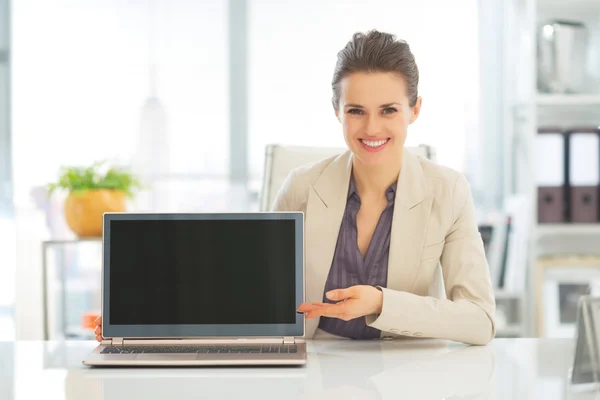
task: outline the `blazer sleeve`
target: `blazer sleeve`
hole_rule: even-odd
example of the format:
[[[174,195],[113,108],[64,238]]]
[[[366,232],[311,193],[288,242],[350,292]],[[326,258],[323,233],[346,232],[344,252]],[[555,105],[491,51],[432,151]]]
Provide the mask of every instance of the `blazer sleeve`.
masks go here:
[[[295,188],[296,174],[294,169],[288,175],[284,181],[275,198],[272,206],[270,211],[296,211],[295,206]]]
[[[453,201],[454,221],[445,238],[445,242],[440,260],[448,299],[439,299],[380,287],[383,292],[382,314],[367,316],[367,324],[382,331],[408,335],[450,340],[475,345],[484,345],[490,342],[495,335],[495,299],[488,266],[480,233],[479,234],[471,191],[466,179],[461,173],[455,182]]]

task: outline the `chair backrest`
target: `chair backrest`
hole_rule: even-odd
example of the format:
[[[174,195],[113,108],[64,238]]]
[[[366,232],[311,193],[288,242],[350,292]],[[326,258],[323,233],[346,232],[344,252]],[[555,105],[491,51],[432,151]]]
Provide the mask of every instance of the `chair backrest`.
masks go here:
[[[303,165],[311,164],[332,156],[340,154],[346,151],[346,148],[307,147],[301,146],[286,146],[274,144],[266,146],[265,162],[260,202],[260,211],[266,211],[270,209],[278,192],[287,176],[293,169]],[[433,147],[426,145],[421,145],[412,147],[406,147],[406,149],[419,156],[435,161],[435,153]]]

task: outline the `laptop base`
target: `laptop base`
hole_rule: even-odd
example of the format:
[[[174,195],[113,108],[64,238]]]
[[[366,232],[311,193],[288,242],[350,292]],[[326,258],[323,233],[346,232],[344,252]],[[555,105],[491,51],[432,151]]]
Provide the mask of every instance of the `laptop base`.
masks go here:
[[[293,353],[245,353],[235,352],[203,353],[199,352],[191,353],[166,353],[144,352],[136,354],[104,354],[105,349],[110,346],[100,345],[83,361],[83,365],[99,367],[133,367],[172,367],[209,366],[301,366],[307,364],[306,343],[298,343],[294,346],[297,350]],[[127,345],[122,347],[127,350]]]

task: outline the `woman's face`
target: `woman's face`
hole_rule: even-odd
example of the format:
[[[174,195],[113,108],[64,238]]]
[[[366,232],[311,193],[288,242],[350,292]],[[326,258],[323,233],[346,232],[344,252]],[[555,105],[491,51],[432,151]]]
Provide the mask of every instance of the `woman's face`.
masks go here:
[[[351,74],[343,78],[340,84],[340,101],[335,114],[342,124],[344,137],[349,148],[357,159],[365,165],[372,166],[389,164],[394,166],[401,157],[407,133],[408,125],[412,124],[417,118],[421,107],[421,98],[418,98],[415,107],[410,107],[404,78],[394,73],[361,73]]]

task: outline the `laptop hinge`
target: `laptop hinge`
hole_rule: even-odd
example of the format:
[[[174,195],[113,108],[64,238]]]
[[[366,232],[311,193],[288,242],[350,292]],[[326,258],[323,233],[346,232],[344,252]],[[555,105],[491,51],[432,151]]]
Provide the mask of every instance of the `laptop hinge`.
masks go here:
[[[111,340],[111,345],[116,346],[122,346],[124,341],[123,338],[114,338],[112,339]]]
[[[286,344],[295,344],[295,338],[293,337],[284,337],[283,339],[283,343]]]

